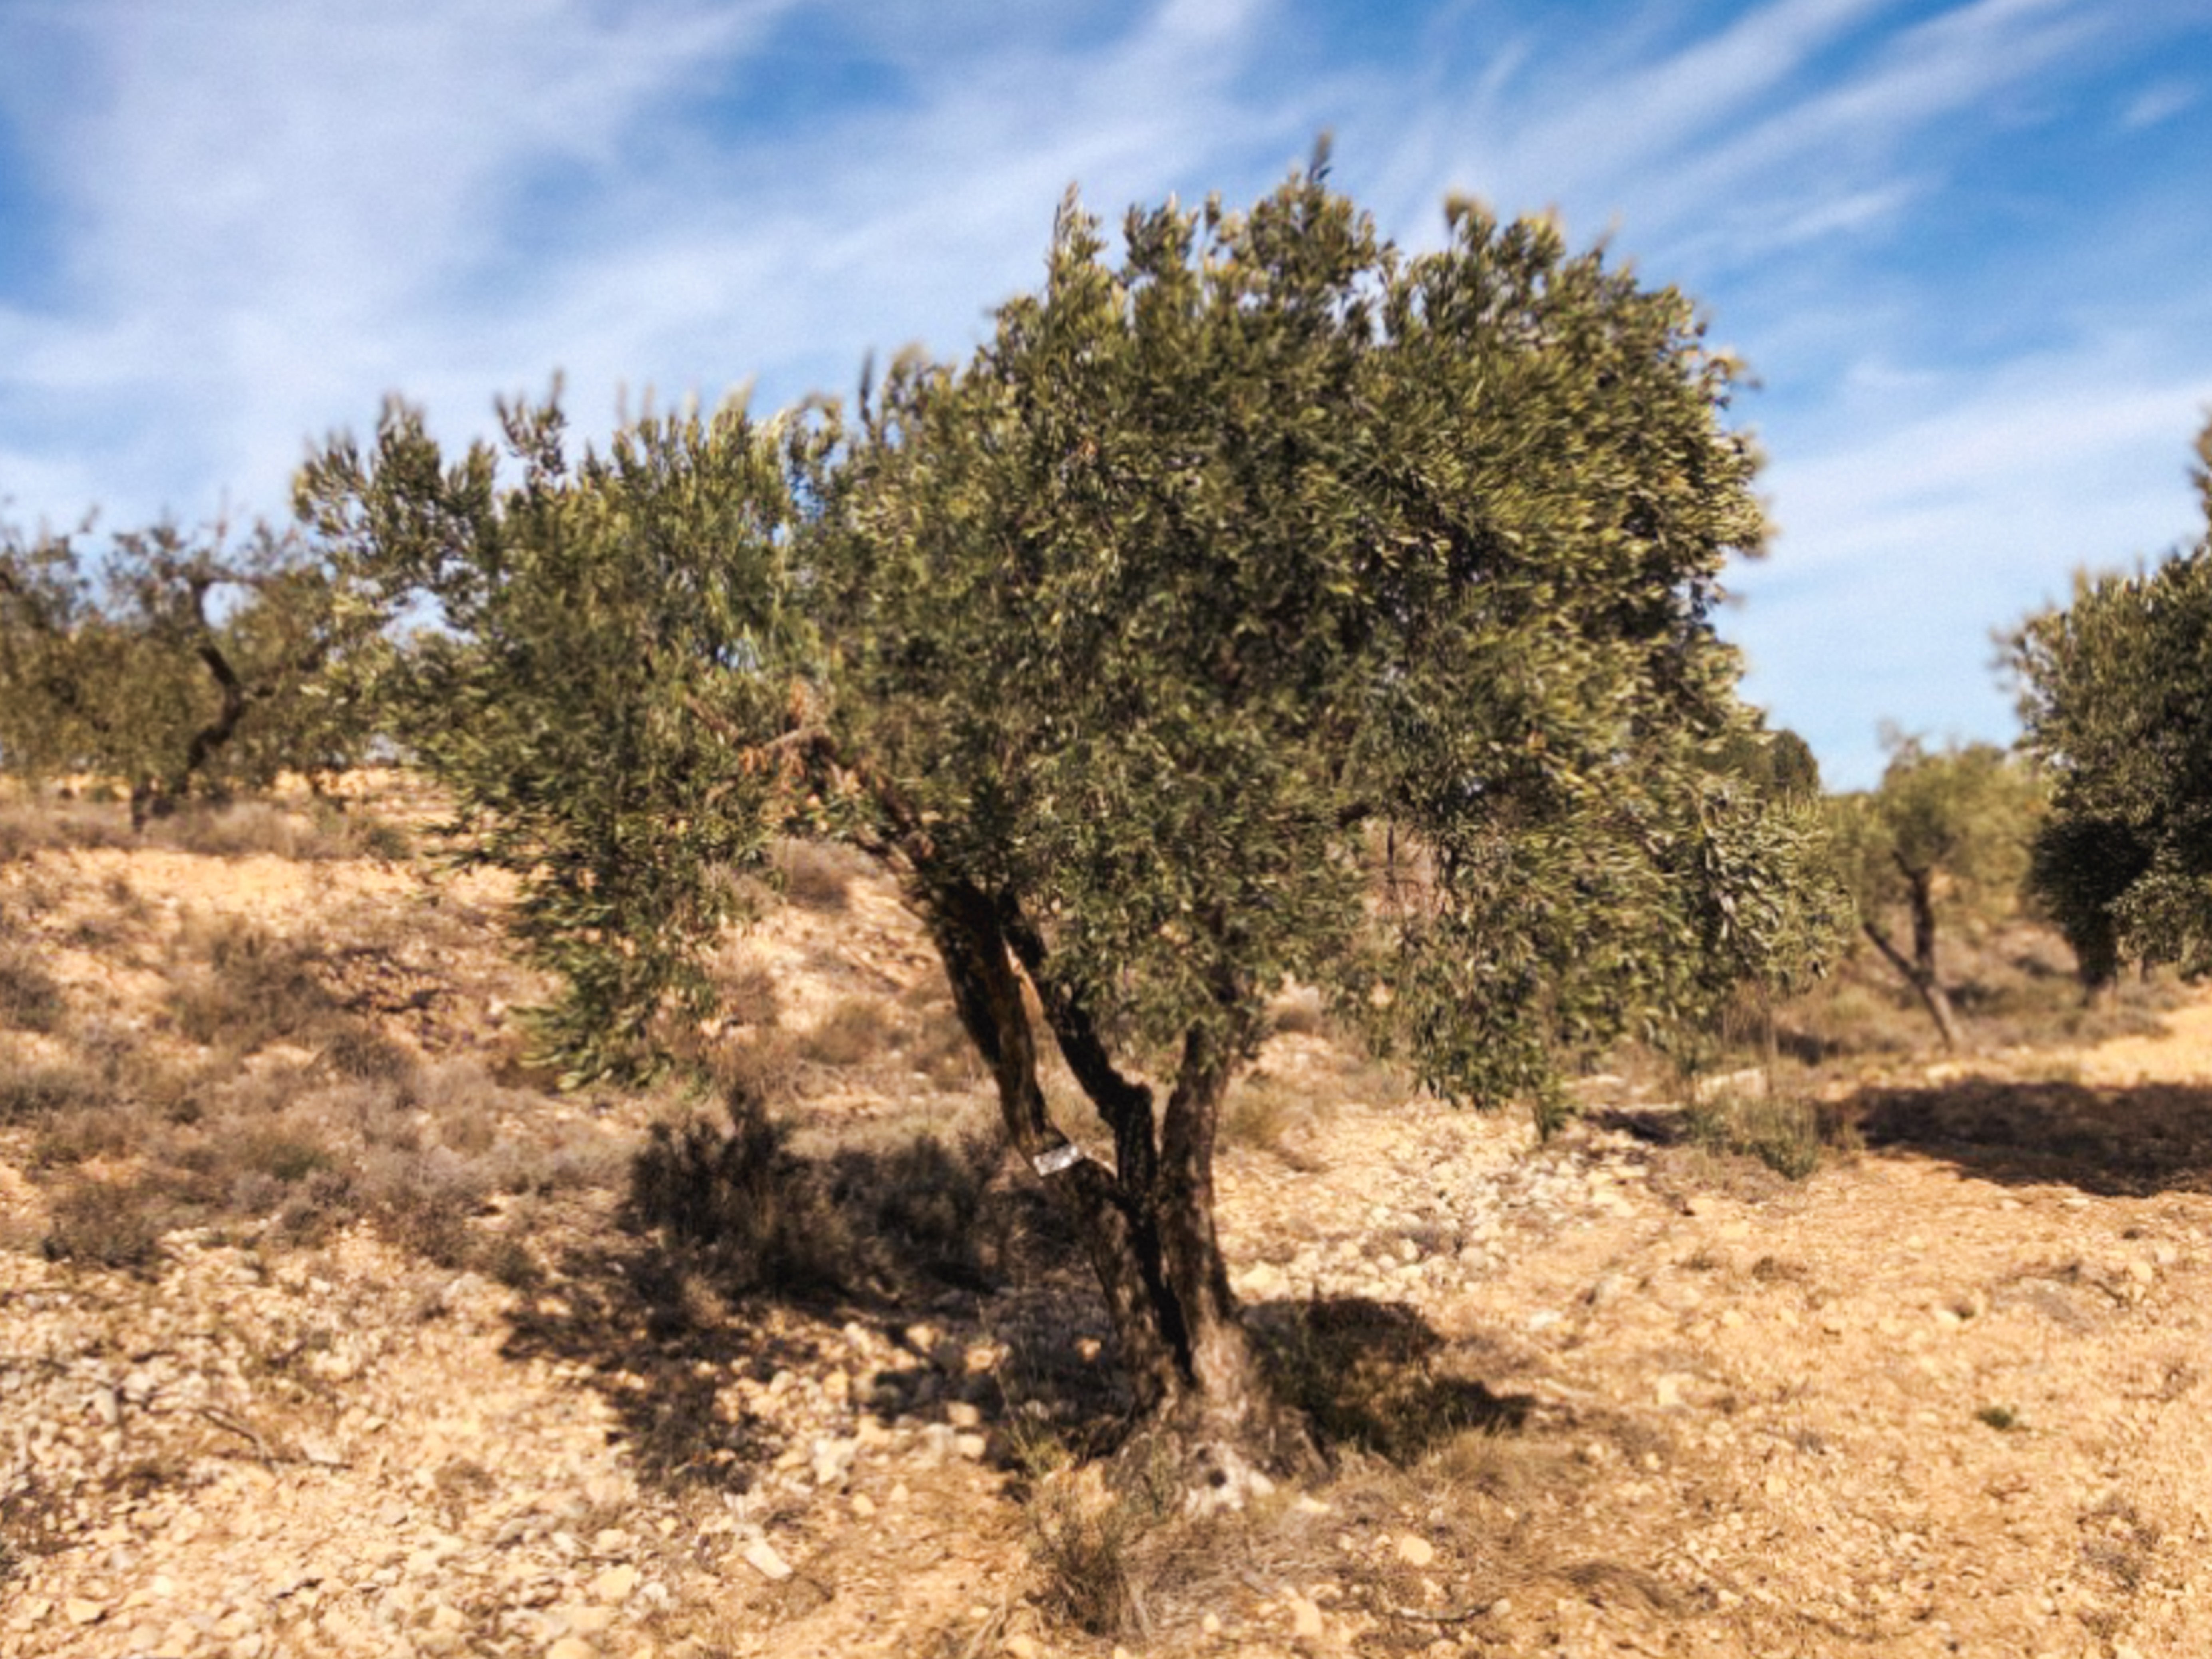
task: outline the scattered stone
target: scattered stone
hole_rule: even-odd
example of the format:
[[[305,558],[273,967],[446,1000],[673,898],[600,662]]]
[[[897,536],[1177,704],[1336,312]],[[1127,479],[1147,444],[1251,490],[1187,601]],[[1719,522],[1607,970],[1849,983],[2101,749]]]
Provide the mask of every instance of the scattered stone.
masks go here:
[[[1433,1545],[1425,1538],[1408,1533],[1399,1534],[1395,1540],[1395,1551],[1401,1559],[1409,1565],[1417,1568],[1425,1568],[1433,1564],[1437,1553]]]
[[[589,1589],[592,1598],[602,1604],[617,1606],[627,1601],[638,1587],[641,1575],[635,1565],[624,1564],[609,1568],[598,1575],[592,1580]]]
[[[781,1582],[792,1577],[793,1570],[768,1540],[760,1538],[749,1544],[741,1553],[744,1561],[763,1577],[773,1582]]]
[[[849,1477],[859,1448],[859,1439],[824,1437],[812,1443],[811,1471],[817,1486],[824,1488],[842,1487]]]

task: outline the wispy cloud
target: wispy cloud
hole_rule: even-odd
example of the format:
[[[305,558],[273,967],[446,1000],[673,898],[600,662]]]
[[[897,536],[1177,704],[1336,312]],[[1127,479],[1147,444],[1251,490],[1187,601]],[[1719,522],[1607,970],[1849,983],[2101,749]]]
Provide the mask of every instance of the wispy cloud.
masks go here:
[[[2187,82],[2172,80],[2162,80],[2143,88],[2129,101],[2121,116],[2121,125],[2132,131],[2152,127],[2171,119],[2191,107],[2200,96],[2197,88]]]
[[[2149,359],[2138,343],[2104,339],[1978,375],[1863,369],[1830,425],[1775,462],[1766,479],[1781,531],[1771,563],[1744,571],[1736,585],[1749,602],[1729,629],[1751,652],[1753,693],[1771,701],[1817,748],[1833,778],[1864,784],[1880,770],[1875,728],[1885,720],[1940,734],[2001,735],[2008,723],[2009,696],[1992,667],[1991,633],[2065,597],[2072,572],[2159,558],[2202,531],[2185,473],[2189,438],[2212,404],[2212,359],[2179,366]],[[1867,419],[1864,410],[1887,405],[1904,412],[1889,422]]]

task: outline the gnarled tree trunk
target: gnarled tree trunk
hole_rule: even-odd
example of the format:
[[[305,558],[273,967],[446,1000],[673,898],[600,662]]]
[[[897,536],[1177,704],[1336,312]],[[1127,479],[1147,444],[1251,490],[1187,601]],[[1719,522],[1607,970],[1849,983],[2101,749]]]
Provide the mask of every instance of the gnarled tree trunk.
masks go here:
[[[1304,1428],[1270,1391],[1231,1291],[1214,1224],[1213,1152],[1234,1054],[1226,1041],[1196,1030],[1188,1038],[1164,1112],[1152,1089],[1118,1071],[1087,1012],[1045,972],[1043,944],[1015,910],[963,881],[924,886],[919,894],[965,1027],[992,1070],[1009,1139],[1071,1215],[1107,1303],[1140,1413],[1197,1458],[1226,1502],[1235,1502],[1252,1466],[1297,1467],[1313,1455]],[[1085,1158],[1051,1121],[1038,1076],[1036,1038],[1016,957],[1028,969],[1060,1049],[1115,1136],[1114,1169]]]

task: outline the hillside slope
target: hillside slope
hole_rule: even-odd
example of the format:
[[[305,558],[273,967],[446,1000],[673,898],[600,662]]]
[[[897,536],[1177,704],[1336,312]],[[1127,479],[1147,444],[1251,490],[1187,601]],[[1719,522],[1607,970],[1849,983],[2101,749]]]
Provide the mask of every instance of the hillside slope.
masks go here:
[[[794,865],[792,902],[727,952],[726,1071],[802,1125],[748,1188],[708,1134],[663,1136],[658,1182],[631,1178],[651,1127],[706,1111],[677,1093],[552,1095],[523,1063],[511,1010],[542,990],[502,954],[495,886],[434,878],[389,839],[277,814],[160,846],[17,822],[0,896],[0,1651],[44,1656],[550,1656],[1198,1654],[2176,1655],[2211,1652],[2212,1003],[2177,1007],[2156,1036],[1832,1085],[1828,1115],[1865,1144],[1796,1183],[1697,1141],[1681,1109],[1618,1079],[1592,1082],[1584,1120],[1543,1146],[1520,1118],[1454,1113],[1343,1050],[1295,1003],[1239,1097],[1221,1185],[1229,1254],[1286,1387],[1320,1412],[1339,1454],[1328,1480],[1206,1522],[1106,1489],[1084,1454],[1109,1442],[1117,1408],[1102,1313],[1023,1176],[988,1152],[989,1110],[915,928],[889,891],[834,862]],[[701,1239],[711,1224],[757,1229],[750,1255]]]

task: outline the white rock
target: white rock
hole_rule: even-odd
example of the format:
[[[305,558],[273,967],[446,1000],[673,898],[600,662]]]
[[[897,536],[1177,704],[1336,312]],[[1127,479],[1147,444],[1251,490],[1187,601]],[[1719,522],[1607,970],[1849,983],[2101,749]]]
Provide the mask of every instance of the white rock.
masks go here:
[[[628,1600],[636,1589],[641,1575],[634,1565],[623,1564],[605,1569],[591,1581],[590,1592],[595,1601],[606,1605],[618,1605]]]
[[[772,1582],[781,1582],[792,1577],[793,1569],[767,1540],[756,1540],[745,1547],[741,1557],[747,1565]]]

